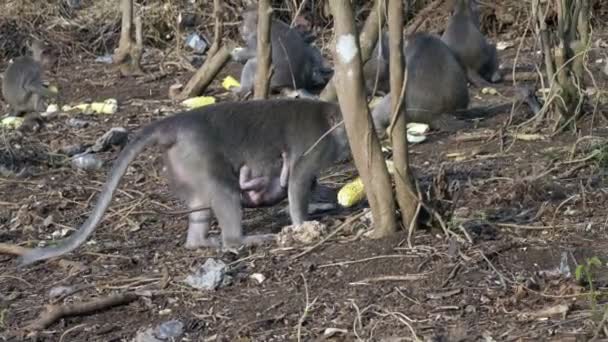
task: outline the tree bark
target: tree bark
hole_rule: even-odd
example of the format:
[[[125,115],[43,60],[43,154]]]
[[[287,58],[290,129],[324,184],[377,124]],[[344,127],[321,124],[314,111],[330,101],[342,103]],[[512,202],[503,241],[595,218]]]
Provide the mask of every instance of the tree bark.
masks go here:
[[[214,0],[214,8],[213,12],[215,21],[214,34],[214,39],[212,45],[209,50],[207,56],[210,57],[216,54],[220,47],[220,43],[223,35],[223,24],[221,19],[222,15],[222,7],[221,0]]]
[[[393,115],[390,133],[393,150],[393,159],[395,170],[394,176],[397,202],[401,211],[401,222],[405,229],[416,229],[416,215],[418,200],[412,181],[411,170],[409,166],[408,145],[406,128],[407,122],[404,112],[400,111],[401,107],[406,105],[404,89],[407,81],[407,72],[404,77],[403,43],[404,11],[402,0],[388,0],[389,49],[390,53],[390,85],[393,93],[391,106]]]
[[[140,62],[143,51],[143,31],[141,18],[138,14],[135,18],[135,43],[132,37],[134,16],[133,15],[133,0],[121,0],[122,21],[121,24],[121,35],[118,48],[115,51],[113,58],[113,62],[116,64],[120,64],[120,70],[123,76],[138,75],[144,74],[143,73]]]
[[[271,50],[272,48],[270,39],[271,17],[272,9],[270,0],[260,0],[258,4],[257,47],[257,66],[255,79],[254,98],[257,99],[264,99],[268,97],[270,80],[271,56]]]
[[[197,96],[202,93],[207,86],[212,82],[215,77],[230,58],[230,49],[226,46],[222,46],[216,54],[212,56],[208,56],[206,61],[192,77],[188,82],[182,91],[177,97],[178,100],[182,100],[192,96]]]
[[[338,99],[343,115],[348,138],[356,167],[361,176],[371,209],[374,222],[374,229],[370,235],[373,239],[384,237],[396,231],[395,206],[390,179],[378,138],[375,133],[366,100],[359,43],[356,38],[353,11],[349,0],[331,0],[330,7],[334,18],[335,36],[335,48],[334,52],[336,89]]]
[[[362,31],[359,36],[359,44],[362,65],[371,57],[374,47],[378,40],[380,29],[384,24],[385,18],[384,14],[386,9],[385,0],[375,0],[373,8],[366,20]],[[335,75],[328,83],[320,95],[320,99],[327,101],[335,101],[337,97],[336,88],[334,84],[335,80]]]

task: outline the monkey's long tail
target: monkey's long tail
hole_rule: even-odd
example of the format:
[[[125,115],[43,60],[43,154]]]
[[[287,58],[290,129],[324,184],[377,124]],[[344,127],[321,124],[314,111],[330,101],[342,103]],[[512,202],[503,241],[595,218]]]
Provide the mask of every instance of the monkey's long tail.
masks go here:
[[[140,135],[133,141],[123,149],[115,162],[108,179],[104,185],[94,208],[91,214],[78,230],[57,246],[46,247],[33,249],[22,255],[17,261],[19,267],[25,266],[40,260],[47,259],[65,254],[75,249],[87,240],[101,220],[111,201],[114,192],[132,160],[144,149],[148,146],[158,142],[158,123],[144,128]]]

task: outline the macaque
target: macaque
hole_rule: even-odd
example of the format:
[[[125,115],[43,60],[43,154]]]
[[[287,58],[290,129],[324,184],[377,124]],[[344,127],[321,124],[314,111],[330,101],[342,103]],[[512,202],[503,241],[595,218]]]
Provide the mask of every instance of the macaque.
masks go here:
[[[314,89],[325,85],[329,80],[332,74],[331,68],[326,67],[324,59],[318,49],[310,45],[310,37],[304,38],[297,29],[293,28],[281,21],[272,19],[271,24],[272,66],[273,70],[270,82],[271,91],[279,91],[284,88],[297,89]],[[245,48],[236,48],[232,53],[233,60],[245,63],[240,80],[241,86],[234,90],[240,97],[248,94],[253,88],[257,66],[257,30],[258,14],[256,8],[250,8],[243,13],[243,21],[239,30],[245,44]]]
[[[499,68],[496,46],[488,42],[485,37],[481,32],[479,26],[479,13],[476,0],[455,0],[453,13],[448,22],[448,25],[441,38],[459,58],[466,70],[468,80],[477,87],[487,86],[490,82],[495,83],[500,82],[502,78]]]
[[[136,138],[129,142],[119,154],[97,200],[91,214],[79,229],[58,245],[33,249],[20,257],[20,266],[63,255],[75,249],[87,240],[101,221],[129,164],[149,146],[157,146],[163,152],[171,187],[176,194],[190,209],[207,208],[190,212],[185,248],[192,249],[203,247],[228,248],[260,244],[275,238],[274,234],[243,235],[242,216],[243,198],[252,195],[247,191],[266,191],[267,198],[262,197],[261,203],[287,197],[291,222],[297,225],[306,221],[311,190],[320,171],[349,155],[350,151],[343,125],[330,130],[342,117],[339,105],[335,103],[303,99],[272,99],[220,103],[198,108],[156,121],[142,128]],[[221,231],[221,238],[209,234],[212,213],[217,218]],[[250,182],[267,175],[277,177],[261,187]],[[278,155],[283,160],[279,177],[274,176]],[[255,171],[252,176],[243,166]],[[287,183],[286,191],[282,190],[285,179]],[[269,167],[274,169],[269,172],[263,172]],[[277,185],[280,191],[273,191]]]
[[[407,111],[402,106],[401,111],[406,113],[408,122],[426,123],[432,127],[451,130],[462,128],[458,121],[452,120],[450,114],[456,111],[467,109],[469,102],[469,96],[465,71],[455,54],[438,37],[425,33],[415,33],[406,40],[405,48],[405,67],[407,71],[407,81],[405,93],[406,98],[405,104]],[[372,110],[372,116],[377,133],[382,137],[391,120],[392,115],[391,104],[391,98],[396,92],[391,92],[382,99]],[[445,123],[451,125],[446,128]]]
[[[4,98],[9,105],[11,114],[17,116],[34,112],[43,112],[46,110],[45,99],[55,97],[56,94],[47,88],[43,83],[44,70],[54,64],[56,59],[45,44],[39,40],[35,40],[27,45],[32,56],[24,56],[16,58],[8,67],[4,74],[2,82],[2,94]]]

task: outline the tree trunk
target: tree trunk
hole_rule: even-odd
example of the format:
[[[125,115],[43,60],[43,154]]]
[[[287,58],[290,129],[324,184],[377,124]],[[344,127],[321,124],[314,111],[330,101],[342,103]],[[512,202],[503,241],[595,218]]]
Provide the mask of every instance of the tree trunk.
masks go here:
[[[214,0],[214,8],[213,13],[215,21],[214,34],[214,39],[212,45],[209,50],[207,56],[209,57],[215,55],[219,49],[222,36],[223,36],[223,24],[221,19],[223,14],[222,13],[222,7],[221,0]]]
[[[404,76],[403,44],[404,10],[402,0],[389,0],[388,11],[390,66],[390,86],[393,94],[391,106],[393,115],[390,132],[393,149],[393,158],[395,170],[394,176],[397,202],[401,211],[401,221],[405,229],[416,229],[416,215],[418,200],[415,189],[412,183],[411,172],[409,165],[407,133],[406,128],[407,124],[405,115],[399,115],[401,107],[407,105],[405,101],[404,90],[407,80]]]
[[[356,38],[353,11],[349,0],[331,0],[330,7],[334,18],[335,36],[335,48],[334,52],[335,70],[335,77],[338,100],[343,114],[346,129],[355,164],[361,176],[371,209],[375,227],[370,237],[375,238],[384,237],[396,231],[395,206],[390,179],[378,138],[375,133],[366,100],[362,69],[361,53],[359,49],[359,44]]]
[[[120,70],[123,76],[135,75],[139,75],[143,74],[140,63],[143,50],[143,33],[141,17],[139,15],[135,17],[135,42],[133,42],[132,34],[133,28],[133,0],[121,0],[122,21],[121,24],[121,35],[118,48],[115,51],[113,58],[113,63],[120,64]]]
[[[374,47],[378,40],[380,29],[384,24],[385,17],[384,15],[386,7],[385,4],[385,0],[375,0],[375,2],[372,10],[365,21],[363,29],[359,36],[359,43],[362,66],[371,57]],[[337,96],[335,84],[335,75],[328,83],[320,95],[320,99],[327,101],[335,101]]]
[[[257,66],[255,79],[254,98],[257,99],[264,99],[268,97],[270,80],[271,56],[271,45],[270,36],[272,9],[270,0],[260,0],[258,5],[257,46]]]

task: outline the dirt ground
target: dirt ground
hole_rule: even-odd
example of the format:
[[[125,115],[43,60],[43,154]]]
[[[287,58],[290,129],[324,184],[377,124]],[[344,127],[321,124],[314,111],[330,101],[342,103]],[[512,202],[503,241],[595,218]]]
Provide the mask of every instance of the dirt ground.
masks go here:
[[[585,341],[596,335],[605,338],[602,320],[604,297],[593,298],[590,286],[575,280],[575,268],[595,256],[605,261],[608,184],[601,154],[605,154],[605,142],[594,159],[578,139],[592,135],[599,138],[608,137],[604,115],[608,114],[608,107],[600,103],[595,114],[586,116],[575,135],[571,132],[541,139],[513,139],[514,128],[532,115],[526,106],[499,114],[457,134],[433,133],[426,142],[411,147],[412,165],[423,190],[445,178],[454,197],[452,217],[448,217],[449,237],[439,228],[416,231],[409,246],[404,232],[383,240],[368,240],[362,233],[369,229],[369,222],[357,219],[339,234],[302,257],[295,257],[309,246],[282,248],[272,245],[240,250],[238,255],[207,250],[190,251],[184,248],[187,219],[157,214],[153,211],[184,208],[168,190],[157,150],[148,150],[132,164],[103,220],[90,242],[63,258],[17,270],[12,256],[0,255],[0,340],[21,340],[28,332],[23,328],[43,312],[46,304],[68,304],[136,291],[142,295],[134,301],[88,315],[61,319],[38,334],[37,341],[131,341],[138,332],[176,318],[184,324],[182,336],[175,341],[410,341],[415,337],[435,341]],[[117,98],[120,110],[114,115],[67,114],[50,119],[37,134],[3,131],[0,146],[0,163],[9,170],[0,177],[0,242],[32,246],[41,240],[52,240],[51,233],[76,229],[88,216],[118,150],[98,154],[105,162],[100,171],[76,171],[57,151],[62,147],[83,143],[90,144],[112,127],[123,126],[131,132],[153,120],[170,115],[180,107],[167,100],[167,88],[176,81],[186,82],[190,73],[183,72],[140,85],[134,79],[120,78],[112,67],[77,58],[64,62],[50,79],[58,86],[66,103]],[[229,264],[232,282],[213,291],[195,290],[183,282],[209,258],[219,259]],[[277,232],[290,223],[283,204],[271,209],[246,210],[245,223],[248,232]],[[469,89],[475,106],[507,101],[514,93],[510,81],[496,86],[501,95],[488,95],[475,88]],[[329,171],[320,183],[337,189],[355,175],[352,163]],[[363,205],[317,217],[332,230],[367,207]],[[592,278],[593,290],[600,294],[606,286],[605,266],[600,264]],[[61,299],[50,299],[49,291],[60,286],[75,287],[78,291]],[[599,89],[606,89],[606,78],[592,57],[590,65]],[[517,65],[531,67],[533,44],[525,44]],[[231,99],[216,81],[207,93],[223,101]],[[511,68],[517,47],[500,52],[504,66]],[[89,126],[78,129],[67,125],[72,117],[91,121]],[[239,66],[228,65],[219,77],[238,76]],[[253,275],[264,275],[261,284]]]

